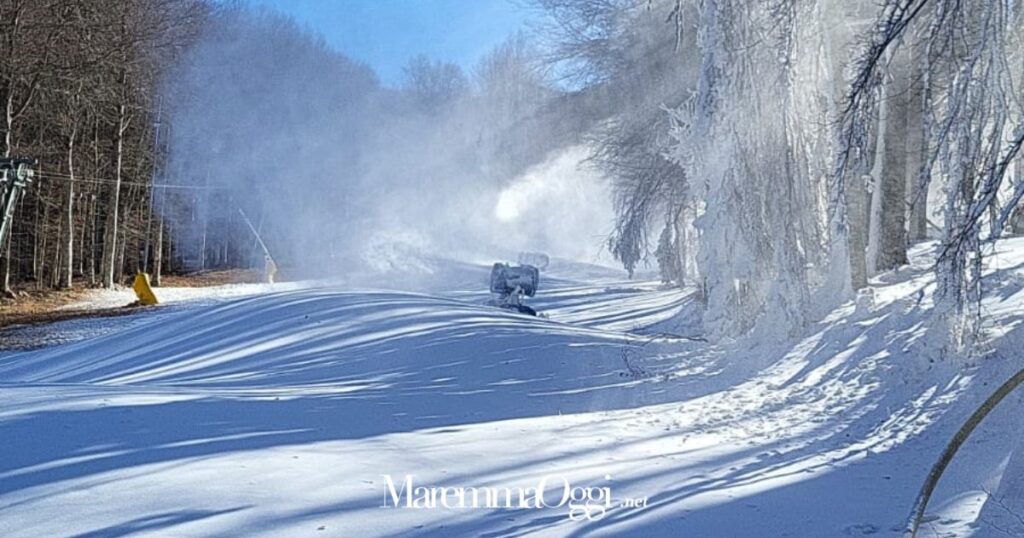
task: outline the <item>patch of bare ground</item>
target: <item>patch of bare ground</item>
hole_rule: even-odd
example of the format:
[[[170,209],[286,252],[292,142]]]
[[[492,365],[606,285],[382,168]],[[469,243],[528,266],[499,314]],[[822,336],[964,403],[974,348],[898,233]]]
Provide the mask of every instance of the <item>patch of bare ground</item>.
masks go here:
[[[17,325],[33,325],[89,317],[111,317],[131,314],[137,311],[134,306],[128,306],[105,308],[69,309],[63,308],[70,304],[82,301],[91,290],[84,282],[76,282],[74,288],[69,290],[15,290],[16,299],[4,298],[0,299],[0,347],[3,343],[3,329]],[[209,287],[237,283],[252,283],[261,282],[262,274],[258,271],[235,269],[176,275],[163,275],[161,285],[165,287]],[[124,284],[130,285],[130,280]]]
[[[260,271],[245,269],[232,269],[228,270],[222,270],[208,271],[178,275],[163,275],[161,285],[165,287],[207,287],[230,284],[245,283],[259,283],[264,282],[264,274]]]

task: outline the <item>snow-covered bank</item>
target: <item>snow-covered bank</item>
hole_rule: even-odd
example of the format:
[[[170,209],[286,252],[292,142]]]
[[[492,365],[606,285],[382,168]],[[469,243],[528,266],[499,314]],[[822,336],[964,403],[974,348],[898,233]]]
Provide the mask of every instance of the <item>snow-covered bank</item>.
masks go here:
[[[5,536],[146,534],[161,535],[455,535],[570,535],[626,533],[637,536],[846,536],[899,534],[923,478],[962,418],[1015,367],[1024,301],[1024,241],[1001,244],[986,304],[992,338],[987,358],[934,360],[926,333],[932,277],[922,248],[915,253],[915,265],[874,282],[874,298],[840,308],[792,342],[741,341],[717,345],[656,334],[696,335],[677,314],[693,306],[689,292],[660,289],[655,283],[580,283],[567,273],[534,302],[550,319],[529,318],[482,306],[478,290],[445,293],[359,292],[324,286],[261,294],[212,304],[184,305],[157,320],[82,342],[0,358],[0,439],[5,440],[0,466],[0,533]],[[1014,446],[1006,432],[1020,432],[1009,401],[975,435],[934,498],[929,532],[987,536],[1012,527],[1014,518],[978,501],[981,490],[995,491],[1010,478],[1000,474]],[[609,487],[616,504],[600,519],[572,521],[566,507],[504,509],[386,508],[386,475],[425,486],[534,487],[546,476],[563,476],[576,487]],[[618,502],[644,498],[646,506],[628,509]]]

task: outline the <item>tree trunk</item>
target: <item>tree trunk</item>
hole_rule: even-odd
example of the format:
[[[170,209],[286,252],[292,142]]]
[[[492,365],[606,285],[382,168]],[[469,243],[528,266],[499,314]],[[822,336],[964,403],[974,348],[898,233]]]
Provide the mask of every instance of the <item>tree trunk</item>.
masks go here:
[[[53,242],[54,247],[53,264],[49,276],[49,287],[52,289],[58,289],[63,272],[62,272],[64,255],[62,248],[64,244],[63,240],[64,236],[64,214],[58,213],[57,218],[57,232],[55,235],[56,239]]]
[[[161,216],[156,223],[156,237],[154,241],[153,268],[152,281],[152,285],[159,287],[162,273],[163,253],[164,224]]]
[[[882,83],[880,90],[879,119],[876,137],[876,148],[871,175],[873,179],[867,255],[867,268],[869,276],[894,268],[907,263],[907,248],[906,213],[908,109],[910,100],[906,64],[898,57],[892,64],[891,74],[893,78]]]
[[[66,242],[65,247],[63,265],[64,273],[59,282],[59,287],[71,288],[73,283],[74,265],[74,242],[75,238],[73,221],[74,215],[74,183],[75,179],[74,170],[74,145],[77,129],[73,128],[68,140],[67,149],[67,160],[69,175],[69,179],[67,183],[67,191],[66,212],[64,225]]]
[[[866,253],[868,222],[868,199],[866,189],[866,177],[861,177],[847,182],[846,191],[848,233],[850,264],[850,278],[853,291],[867,287],[868,281],[868,274]]]
[[[207,261],[207,220],[205,217],[205,210],[202,222],[202,228],[199,251],[199,271],[206,271]]]
[[[96,194],[92,195],[90,203],[91,207],[90,243],[88,267],[88,278],[90,286],[96,286],[97,282],[96,265],[97,234],[98,228],[98,216],[97,199]]]
[[[88,281],[91,288],[97,286],[96,259],[97,240],[98,226],[98,194],[92,193],[88,201],[89,207],[89,238],[88,261]],[[93,151],[93,173],[98,176],[101,176],[100,156],[99,145],[99,119],[98,116],[94,118],[92,147]]]
[[[13,242],[13,233],[8,235],[6,242],[3,276],[3,295],[7,297],[13,297],[14,295],[10,287],[11,262],[11,245]]]
[[[13,78],[9,78],[8,86],[5,98],[5,112],[4,116],[5,122],[4,127],[5,131],[4,142],[4,157],[10,157],[13,150],[13,134],[14,112],[14,86],[15,82]]]
[[[37,238],[35,250],[34,261],[35,284],[37,289],[42,288],[45,277],[45,264],[48,240],[48,235],[46,232],[46,228],[49,222],[50,216],[50,206],[47,204],[43,204],[43,211],[41,223],[41,227],[37,225]]]
[[[125,217],[126,225],[119,228],[119,237],[117,243],[114,266],[114,281],[119,283],[124,281],[125,254],[128,241],[127,227],[130,220],[127,214]]]
[[[124,133],[127,127],[126,112],[126,106],[122,103],[119,107],[118,121],[115,144],[115,181],[107,215],[107,221],[104,230],[104,237],[102,267],[103,287],[108,288],[113,288],[115,277],[115,267],[117,260],[118,223],[123,161],[123,147]],[[126,76],[122,76],[122,83],[126,81]]]
[[[4,157],[10,157],[13,147],[13,137],[14,85],[12,79],[7,85],[7,92],[5,96],[5,112],[4,116],[5,122],[4,126],[5,130],[3,154]],[[5,260],[3,266],[3,273],[2,277],[3,285],[2,294],[7,297],[13,297],[14,295],[10,287],[11,265],[10,261],[11,251],[11,244],[13,241],[13,232],[14,224],[13,221],[8,229],[8,236],[6,239],[6,246],[0,244],[0,247],[5,247]],[[12,40],[11,50],[14,50],[13,35]]]
[[[89,220],[88,205],[82,193],[79,193],[78,206],[79,204],[79,213],[83,215],[82,222],[79,232],[78,256],[76,256],[78,267],[76,273],[81,276],[86,274],[85,268],[86,234]]]
[[[926,182],[928,175],[928,149],[926,132],[927,126],[925,116],[925,94],[926,86],[929,82],[921,55],[920,45],[913,48],[914,58],[910,83],[909,100],[907,104],[907,149],[906,173],[908,212],[908,243],[916,243],[927,239],[927,216],[928,188]]]
[[[883,82],[880,89],[877,131],[875,135],[875,150],[870,177],[871,184],[870,209],[868,215],[868,233],[866,253],[866,268],[868,276],[874,276],[878,271],[878,261],[881,248],[882,220],[882,181],[884,177],[885,167],[886,142],[888,123],[888,84]]]
[[[1010,231],[1014,234],[1019,235],[1024,234],[1024,202],[1018,205],[1012,211],[1009,219]],[[1022,161],[1024,161],[1024,157],[1019,157],[1014,162],[1012,168],[1012,175],[1010,179],[1010,184],[1013,185],[1022,180]]]
[[[878,191],[881,195],[881,224],[878,255],[875,261],[875,269],[880,272],[896,268],[907,263],[907,210],[908,126],[911,104],[909,81],[910,77],[905,52],[897,54],[893,67],[892,89],[888,92],[885,151],[883,157],[884,161],[881,184]]]

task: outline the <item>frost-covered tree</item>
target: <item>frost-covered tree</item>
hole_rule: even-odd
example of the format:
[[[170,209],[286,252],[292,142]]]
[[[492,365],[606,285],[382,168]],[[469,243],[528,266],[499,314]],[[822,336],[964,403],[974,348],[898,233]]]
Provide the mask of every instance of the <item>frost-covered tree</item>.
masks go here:
[[[979,298],[982,228],[995,237],[1015,213],[1024,189],[1006,185],[1019,158],[1020,95],[1020,12],[1016,2],[989,0],[976,7],[952,0],[889,0],[880,5],[827,0],[602,0],[596,1],[540,0],[562,33],[551,49],[562,71],[596,95],[605,90],[620,98],[594,133],[594,160],[614,181],[619,221],[609,246],[630,272],[644,261],[656,236],[655,256],[664,274],[686,272],[690,255],[706,301],[705,321],[711,333],[740,334],[770,320],[792,330],[850,297],[871,276],[906,264],[909,244],[926,239],[930,216],[940,216],[943,228],[937,273],[940,310],[962,339],[971,304]],[[947,193],[941,212],[927,194],[935,182]],[[676,230],[694,231],[686,238]]]
[[[664,108],[680,106],[692,92],[698,57],[681,51],[692,51],[696,42],[693,33],[676,35],[665,21],[665,13],[651,3],[632,0],[604,0],[581,2],[573,0],[536,0],[537,4],[546,9],[551,17],[551,23],[541,29],[548,44],[548,61],[553,72],[569,84],[584,86],[593,107],[604,120],[587,135],[592,152],[590,164],[611,178],[618,218],[608,242],[609,250],[631,274],[646,263],[652,250],[659,269],[669,280],[682,284],[687,269],[691,270],[695,241],[687,236],[694,214],[688,183],[681,167],[667,155],[671,147],[671,120]]]
[[[655,254],[663,283],[675,283],[681,285],[688,283],[687,262],[686,250],[687,244],[686,226],[681,209],[668,215],[659,237]]]
[[[785,332],[802,326],[811,312],[812,294],[820,289],[828,268],[824,169],[828,145],[822,145],[828,109],[828,73],[810,52],[822,47],[815,15],[817,3],[708,0],[696,4],[701,65],[696,94],[685,106],[673,110],[675,149],[672,155],[695,186],[695,197],[702,203],[695,227],[699,232],[698,262],[706,296],[705,326],[712,334],[740,334],[760,325]]]
[[[1024,187],[1017,178],[1013,185],[1007,185],[1012,163],[1018,158],[1024,138],[1024,118],[1021,107],[1022,85],[1012,66],[1020,65],[1022,16],[1020,6],[1001,0],[983,0],[969,4],[952,0],[890,0],[884,3],[876,23],[867,35],[867,44],[856,62],[846,106],[840,143],[841,154],[853,161],[852,169],[863,164],[871,117],[887,118],[886,85],[906,75],[899,58],[911,58],[915,64],[909,71],[919,77],[920,88],[904,93],[921,99],[922,137],[913,149],[915,162],[920,162],[914,193],[924,193],[931,181],[938,181],[945,193],[942,213],[943,221],[936,268],[937,308],[955,348],[965,344],[978,329],[982,258],[985,239],[997,239],[1024,194]],[[998,196],[1001,190],[1011,191],[1008,203],[1000,206]],[[878,121],[878,131],[888,124]]]

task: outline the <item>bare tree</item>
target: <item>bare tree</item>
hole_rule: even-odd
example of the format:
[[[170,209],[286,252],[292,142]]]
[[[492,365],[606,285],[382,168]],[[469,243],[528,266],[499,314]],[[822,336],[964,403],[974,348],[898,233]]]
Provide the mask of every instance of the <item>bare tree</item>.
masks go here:
[[[448,62],[432,61],[423,54],[412,59],[403,70],[405,77],[404,87],[412,96],[417,105],[422,109],[430,113],[437,113],[454,103],[468,91],[469,83],[467,78],[459,66]]]

